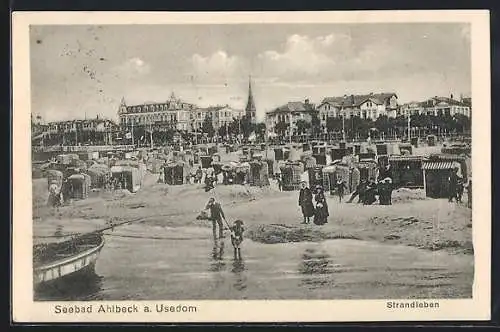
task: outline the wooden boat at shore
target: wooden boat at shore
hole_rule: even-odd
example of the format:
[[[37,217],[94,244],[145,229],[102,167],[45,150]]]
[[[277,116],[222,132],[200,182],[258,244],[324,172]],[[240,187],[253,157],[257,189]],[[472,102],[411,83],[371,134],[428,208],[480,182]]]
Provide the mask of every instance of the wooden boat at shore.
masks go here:
[[[48,243],[37,244],[33,246],[33,284],[35,288],[62,280],[94,271],[95,264],[104,245],[104,235],[100,232],[93,232],[77,236],[65,241]]]

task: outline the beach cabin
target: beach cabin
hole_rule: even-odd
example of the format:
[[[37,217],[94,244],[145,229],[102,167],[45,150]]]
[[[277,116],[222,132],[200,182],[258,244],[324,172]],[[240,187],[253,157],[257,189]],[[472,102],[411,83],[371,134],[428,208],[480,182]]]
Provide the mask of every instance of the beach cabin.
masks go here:
[[[417,147],[418,147],[419,139],[418,137],[412,137],[410,140],[412,146]]]
[[[87,174],[90,176],[91,180],[91,187],[94,188],[104,188],[108,182],[112,174],[111,173],[110,168],[105,165],[99,164],[95,164],[93,165],[87,169]]]
[[[139,169],[135,167],[127,165],[116,165],[111,167],[112,177],[118,179],[119,183],[121,183],[121,187],[130,191],[131,192],[137,192],[140,188],[142,184],[142,180]]]
[[[211,146],[208,149],[208,154],[211,155],[218,153],[218,147],[215,145]]]
[[[430,146],[435,146],[436,144],[436,136],[434,135],[429,135],[426,137],[427,145]]]
[[[447,147],[443,147],[441,150],[442,154],[459,155],[459,156],[470,155],[471,153],[471,149],[470,145],[463,143],[456,143]]]
[[[250,171],[250,163],[248,162],[242,162],[235,165],[235,174],[234,183],[237,184],[244,184],[248,182],[248,179]]]
[[[213,160],[212,156],[208,155],[201,155],[200,158],[201,166],[204,170],[205,169],[210,167],[213,161]]]
[[[329,191],[331,195],[335,195],[335,184],[338,178],[343,180],[347,187],[347,193],[353,192],[359,183],[360,178],[359,174],[359,170],[355,167],[350,166],[346,164],[341,163],[338,163],[322,168],[323,180],[323,186],[325,191]]]
[[[390,175],[393,182],[393,186],[397,187],[416,188],[424,188],[424,183],[422,167],[423,157],[415,155],[410,155],[404,156],[394,155],[388,157],[388,162],[390,166]]]
[[[70,186],[70,198],[75,199],[86,199],[90,190],[91,182],[90,176],[86,174],[74,174],[68,177],[68,181]]]
[[[210,155],[208,146],[204,145],[199,145],[197,148],[200,155]]]
[[[46,171],[47,180],[48,186],[47,188],[49,189],[52,184],[56,184],[59,189],[61,189],[63,180],[63,172],[56,170],[51,169]]]
[[[323,187],[323,171],[322,173],[323,166],[315,166],[307,169],[308,175],[308,182],[311,189],[315,187],[317,185],[322,185]]]
[[[173,185],[182,185],[185,179],[189,174],[187,170],[185,162],[178,161],[173,163],[170,163],[164,166],[164,180],[166,184]]]
[[[283,147],[279,147],[274,149],[275,159],[277,161],[285,160],[284,154],[284,150]]]
[[[454,162],[458,163],[459,167],[459,174],[461,174],[464,178],[465,179],[470,176],[471,176],[471,158],[466,156],[447,154],[432,154],[425,160],[428,161],[443,161]]]
[[[372,179],[376,180],[377,176],[378,165],[375,160],[368,159],[364,160],[359,159],[361,160],[359,161],[354,163],[354,167],[359,171],[359,174],[360,180],[363,179],[369,180]]]
[[[436,198],[448,198],[448,193],[449,187],[448,178],[455,167],[460,167],[460,163],[456,162],[448,160],[449,161],[437,160],[424,160],[422,164],[424,187],[425,191],[427,197]]]
[[[236,172],[236,168],[238,164],[234,162],[227,162],[229,163],[224,163],[221,168],[221,169],[223,176],[222,175],[224,185],[230,185],[235,184]]]
[[[376,144],[376,149],[378,157],[379,156],[383,156],[388,155],[388,149],[387,144],[383,143],[379,144]]]
[[[359,155],[361,152],[361,144],[354,144],[353,147],[354,147],[354,151],[353,151],[355,155]]]
[[[348,155],[348,151],[346,148],[342,148],[338,147],[340,148],[332,148],[330,151],[332,161],[339,160],[343,160],[341,159],[347,155]]]
[[[251,186],[256,186],[261,187],[270,185],[269,179],[268,166],[266,162],[254,160],[250,162],[250,170],[248,174],[248,181]]]
[[[316,164],[322,165],[326,165],[327,163],[328,146],[325,143],[321,142],[316,142],[316,143],[312,145],[311,149],[312,153],[312,155],[316,161]]]
[[[294,161],[289,161],[282,165],[281,169],[282,179],[282,187],[284,191],[289,191],[298,190],[300,187],[301,176],[304,171],[304,167],[302,163]]]

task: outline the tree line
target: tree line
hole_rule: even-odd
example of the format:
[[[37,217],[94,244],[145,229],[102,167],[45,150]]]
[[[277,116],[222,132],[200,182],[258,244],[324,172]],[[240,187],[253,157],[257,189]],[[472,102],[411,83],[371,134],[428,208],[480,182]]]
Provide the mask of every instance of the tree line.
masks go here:
[[[308,135],[315,136],[327,133],[334,133],[341,134],[344,129],[346,138],[367,137],[373,133],[383,134],[386,137],[402,137],[407,134],[408,124],[408,117],[404,116],[400,116],[393,118],[385,116],[381,116],[375,120],[361,118],[357,116],[352,117],[343,121],[341,117],[327,117],[326,124],[322,126],[317,114],[313,114],[310,122],[300,118],[295,124],[296,129],[291,134],[294,135]],[[469,117],[459,114],[453,116],[447,115],[433,115],[419,114],[410,117],[410,126],[413,135],[444,134],[448,133],[453,134],[469,134],[471,127],[471,121]],[[290,124],[285,121],[280,121],[275,126],[276,133],[280,138],[290,134],[289,130]]]

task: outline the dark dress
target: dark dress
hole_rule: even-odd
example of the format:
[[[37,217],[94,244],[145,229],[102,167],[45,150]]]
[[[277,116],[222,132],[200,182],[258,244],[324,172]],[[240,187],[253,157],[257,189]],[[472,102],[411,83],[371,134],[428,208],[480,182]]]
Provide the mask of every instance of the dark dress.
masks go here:
[[[326,223],[329,216],[328,206],[323,191],[315,195],[316,206],[314,218],[313,222],[317,225],[322,225]]]
[[[306,189],[301,189],[299,195],[299,204],[301,207],[303,216],[307,218],[312,217],[314,214],[314,206],[312,200],[313,199],[311,190],[308,188],[304,188]]]
[[[382,205],[391,205],[392,203],[391,199],[392,193],[392,184],[390,183],[380,183],[378,186],[379,200],[379,204]]]

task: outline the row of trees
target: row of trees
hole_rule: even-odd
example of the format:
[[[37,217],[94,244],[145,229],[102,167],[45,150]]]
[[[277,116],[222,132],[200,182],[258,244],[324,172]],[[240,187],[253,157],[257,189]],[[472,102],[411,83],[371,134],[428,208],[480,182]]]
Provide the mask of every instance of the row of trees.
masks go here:
[[[237,136],[247,140],[253,132],[257,141],[264,141],[266,133],[266,127],[264,123],[252,123],[247,116],[240,119],[234,119],[229,123],[216,129],[210,117],[206,117],[199,131],[179,131],[175,129],[175,124],[165,124],[150,126],[138,126],[133,129],[134,143],[139,144],[149,144],[152,138],[154,144],[164,145],[172,142],[177,133],[185,140],[194,142],[200,134],[211,139],[217,136],[220,140],[233,139]],[[322,126],[319,119],[315,114],[310,121],[300,119],[295,124],[296,129],[291,135],[305,135],[314,137],[327,133],[333,133],[340,137],[344,128],[346,138],[361,138],[373,135],[387,137],[403,137],[407,135],[408,118],[403,116],[392,118],[383,115],[374,121],[357,117],[346,119],[343,123],[342,118],[327,117],[326,125]],[[412,135],[421,135],[448,133],[453,134],[470,134],[471,124],[470,118],[459,114],[453,116],[447,115],[440,115],[436,116],[423,114],[411,116],[410,126],[412,131]],[[42,146],[62,144],[66,145],[89,144],[94,145],[124,143],[123,138],[130,128],[122,128],[122,133],[114,131],[106,133],[96,132],[78,132],[55,135],[46,135],[43,140]],[[289,123],[283,121],[276,124],[275,131],[279,138],[283,138],[289,135]],[[132,143],[131,138],[125,141]]]
[[[313,136],[326,133],[341,133],[344,127],[346,138],[362,137],[366,137],[373,131],[384,134],[386,137],[396,135],[399,137],[406,135],[408,126],[408,118],[404,116],[400,116],[395,118],[390,118],[386,116],[381,116],[374,121],[370,119],[363,119],[359,117],[352,117],[343,121],[342,118],[334,117],[327,118],[326,122],[326,126],[322,126],[317,116],[313,116],[312,121],[308,121],[301,119],[295,123],[296,129],[291,135],[309,135]],[[447,115],[438,115],[438,116],[422,114],[411,116],[410,121],[411,130],[419,135],[446,133],[454,133],[465,134],[470,133],[471,122],[469,117],[459,114],[453,116]],[[276,124],[275,129],[276,133],[280,138],[290,134],[289,131],[290,123],[282,121]]]
[[[262,140],[265,138],[266,128],[265,123],[252,123],[249,117],[245,116],[240,119],[233,118],[231,122],[225,125],[220,126],[217,130],[213,127],[212,118],[206,116],[202,125],[201,132],[205,134],[210,138],[212,138],[217,135],[222,138],[231,137],[236,137],[241,136],[246,139],[248,139],[252,133],[255,133],[257,139]]]

